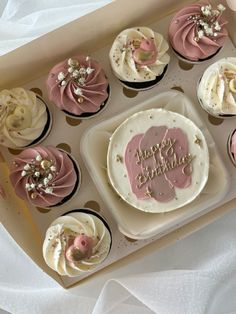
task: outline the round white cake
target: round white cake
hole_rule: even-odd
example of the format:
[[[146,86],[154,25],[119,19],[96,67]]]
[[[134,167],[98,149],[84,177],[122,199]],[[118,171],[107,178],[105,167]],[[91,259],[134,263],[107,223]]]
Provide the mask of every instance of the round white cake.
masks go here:
[[[107,160],[107,164],[108,176],[113,187],[122,199],[137,209],[147,212],[158,213],[171,211],[181,207],[193,201],[200,193],[207,182],[209,169],[209,156],[207,144],[204,136],[200,129],[190,120],[179,114],[162,109],[152,109],[140,112],[133,115],[122,123],[115,131],[111,137],[108,149]]]

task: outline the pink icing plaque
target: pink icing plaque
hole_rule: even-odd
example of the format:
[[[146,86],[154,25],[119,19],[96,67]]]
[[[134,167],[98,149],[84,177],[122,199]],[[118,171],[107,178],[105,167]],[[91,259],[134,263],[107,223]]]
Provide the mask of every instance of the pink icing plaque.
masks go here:
[[[153,198],[160,202],[166,202],[170,201],[176,197],[175,188],[179,188],[181,189],[189,187],[191,183],[191,174],[192,170],[190,165],[194,157],[188,151],[188,142],[186,134],[179,128],[168,128],[165,126],[153,126],[147,130],[144,134],[135,135],[128,143],[125,152],[125,164],[128,174],[128,176],[132,191],[138,199],[146,199]]]

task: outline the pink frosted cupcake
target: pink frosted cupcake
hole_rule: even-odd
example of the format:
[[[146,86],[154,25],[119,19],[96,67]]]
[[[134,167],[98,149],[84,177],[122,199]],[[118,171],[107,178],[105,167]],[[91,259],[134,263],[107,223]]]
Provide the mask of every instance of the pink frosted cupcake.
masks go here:
[[[49,97],[50,100],[64,112],[71,116],[81,118],[89,118],[101,111],[104,107],[108,99],[109,93],[109,85],[104,71],[99,63],[89,57],[79,55],[72,58],[70,58],[54,66],[50,72],[46,83]]]
[[[226,27],[227,22],[222,17],[222,13],[226,8],[220,3],[215,10],[210,4],[197,3],[188,6],[180,10],[173,18],[169,27],[169,40],[172,47],[175,52],[179,57],[191,62],[200,62],[212,58],[222,47],[228,35]]]
[[[29,148],[24,150],[15,158],[10,167],[10,180],[15,189],[16,194],[21,198],[31,203],[35,206],[48,207],[61,205],[70,199],[75,194],[80,182],[80,172],[74,160],[67,153],[52,146],[43,147],[39,147]]]

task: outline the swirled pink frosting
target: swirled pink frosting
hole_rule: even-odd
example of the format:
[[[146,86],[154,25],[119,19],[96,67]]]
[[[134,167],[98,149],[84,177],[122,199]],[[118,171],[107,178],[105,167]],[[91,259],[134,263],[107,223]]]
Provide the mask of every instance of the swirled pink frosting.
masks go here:
[[[204,34],[200,39],[196,40],[200,29],[201,29],[199,25],[197,20],[191,17],[196,17],[201,19],[202,15],[201,7],[206,4],[196,3],[188,6],[179,11],[174,17],[171,22],[169,28],[169,39],[173,49],[177,51],[180,55],[189,60],[193,61],[197,61],[211,56],[215,54],[218,49],[222,47],[228,34],[225,26],[227,22],[222,18],[220,13],[216,18],[215,16],[214,22],[218,22],[219,24],[218,30],[213,28],[214,33],[218,35],[207,36]]]
[[[75,171],[73,163],[66,153],[52,146],[43,147],[39,147],[29,148],[24,150],[15,158],[10,167],[10,180],[15,189],[17,195],[21,198],[30,202],[36,206],[52,206],[61,202],[66,196],[70,195],[74,188],[77,180],[77,175]],[[46,162],[47,167],[43,166]]]
[[[53,102],[61,109],[73,114],[78,115],[85,113],[93,113],[97,112],[108,97],[107,89],[108,87],[108,81],[105,75],[104,71],[99,63],[91,59],[91,58],[80,55],[64,61],[54,66],[50,72],[46,82],[49,98]],[[80,74],[77,77],[73,76],[73,72],[68,72],[69,68],[74,69],[69,66],[69,60],[77,61],[79,65],[73,68],[78,71],[82,68],[86,70],[89,69],[83,76],[79,83]],[[57,78],[60,73],[64,74],[65,78],[61,80]],[[74,93],[76,89],[79,89],[79,94]],[[66,83],[62,83],[63,80]]]

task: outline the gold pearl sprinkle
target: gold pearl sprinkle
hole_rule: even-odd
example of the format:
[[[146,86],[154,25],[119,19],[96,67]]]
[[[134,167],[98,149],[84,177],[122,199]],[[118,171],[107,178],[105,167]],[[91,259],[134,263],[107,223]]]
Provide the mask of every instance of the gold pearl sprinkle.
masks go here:
[[[195,139],[194,143],[200,146],[201,146],[201,144],[202,140],[197,136],[195,134]]]
[[[42,160],[40,164],[42,168],[42,169],[46,170],[50,168],[51,164],[51,162],[47,160]]]
[[[31,199],[36,199],[37,195],[36,193],[31,193]]]
[[[229,83],[229,88],[231,92],[236,93],[236,79],[231,79]]]
[[[77,99],[78,103],[83,103],[84,100],[83,97],[80,97]]]
[[[142,42],[138,39],[134,39],[133,42],[134,49],[135,48],[139,48],[141,43]]]
[[[116,160],[117,162],[121,162],[122,164],[123,160],[122,156],[121,156],[117,154],[116,156]]]

